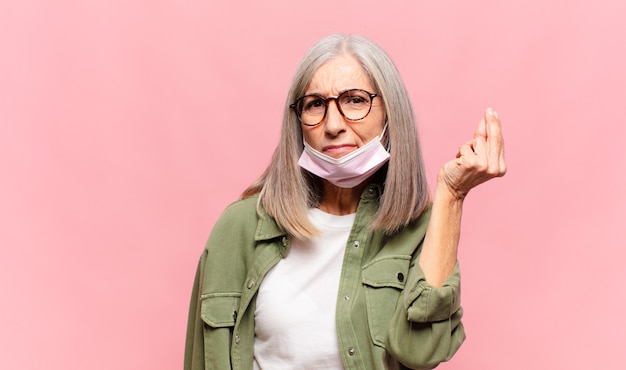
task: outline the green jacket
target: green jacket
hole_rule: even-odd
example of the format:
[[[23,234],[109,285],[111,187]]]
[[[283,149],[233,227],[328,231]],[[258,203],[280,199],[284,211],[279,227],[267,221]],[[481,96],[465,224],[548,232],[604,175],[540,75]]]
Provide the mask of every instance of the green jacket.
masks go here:
[[[337,302],[336,322],[338,338],[345,369],[420,369],[433,368],[439,363],[450,359],[466,337],[461,322],[462,310],[460,303],[460,278],[458,266],[441,288],[435,288],[427,283],[416,261],[425,234],[430,212],[425,213],[398,233],[391,236],[369,230],[367,226],[377,209],[381,188],[377,185],[370,185],[363,192],[346,248]],[[199,263],[192,295],[187,332],[184,369],[249,370],[253,369],[254,324],[256,294],[265,274],[280,260],[288,256],[291,240],[262,209],[257,215],[257,196],[232,203],[215,224]]]

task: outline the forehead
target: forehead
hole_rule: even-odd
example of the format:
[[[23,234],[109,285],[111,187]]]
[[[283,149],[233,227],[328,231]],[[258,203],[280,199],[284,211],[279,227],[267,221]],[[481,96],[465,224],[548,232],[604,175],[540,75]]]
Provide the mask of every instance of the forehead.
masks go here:
[[[350,89],[357,88],[363,89],[371,92],[374,90],[373,85],[368,75],[362,66],[353,56],[342,55],[323,64],[314,74],[305,93],[308,94],[319,94],[329,96],[336,95],[343,91]]]

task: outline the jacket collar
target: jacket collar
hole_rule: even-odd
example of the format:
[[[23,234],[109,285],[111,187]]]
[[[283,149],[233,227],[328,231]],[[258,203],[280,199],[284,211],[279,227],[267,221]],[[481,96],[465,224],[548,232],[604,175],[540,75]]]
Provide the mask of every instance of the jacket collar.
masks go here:
[[[259,217],[255,234],[255,241],[262,241],[277,238],[288,234],[280,228],[276,223],[275,220],[266,213],[263,207],[259,204],[257,207],[257,210]]]
[[[257,203],[257,211],[259,218],[255,234],[255,241],[259,241],[270,240],[275,238],[287,236],[287,233],[279,227],[273,218],[268,215],[260,203]],[[378,184],[369,184],[364,190],[361,196],[361,200],[378,200],[378,199],[382,193],[382,187]]]

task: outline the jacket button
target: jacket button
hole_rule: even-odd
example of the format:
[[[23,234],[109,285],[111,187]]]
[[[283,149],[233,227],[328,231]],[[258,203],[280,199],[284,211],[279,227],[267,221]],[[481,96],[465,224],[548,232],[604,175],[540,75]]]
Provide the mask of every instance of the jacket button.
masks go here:
[[[255,285],[255,281],[256,280],[252,279],[248,281],[247,287],[248,289],[252,289]]]
[[[354,247],[357,248],[361,245],[360,244],[359,241],[354,241],[353,244]]]
[[[354,347],[350,347],[348,350],[348,353],[350,356],[354,356],[356,352],[355,348]]]
[[[282,246],[285,247],[287,246],[288,242],[288,241],[287,237],[283,237],[282,240]]]
[[[236,335],[235,338],[235,343],[238,344],[239,344],[240,340],[240,336],[238,335]]]
[[[397,275],[397,277],[398,281],[403,282],[404,280],[404,274],[401,272],[400,271]]]

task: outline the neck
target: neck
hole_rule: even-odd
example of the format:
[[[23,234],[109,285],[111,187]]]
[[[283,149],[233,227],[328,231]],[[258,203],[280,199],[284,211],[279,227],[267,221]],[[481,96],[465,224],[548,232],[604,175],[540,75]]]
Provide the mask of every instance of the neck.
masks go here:
[[[345,215],[355,213],[357,209],[361,194],[367,184],[365,182],[353,188],[340,188],[325,180],[323,180],[323,194],[319,205],[319,209],[327,213],[335,215]]]

